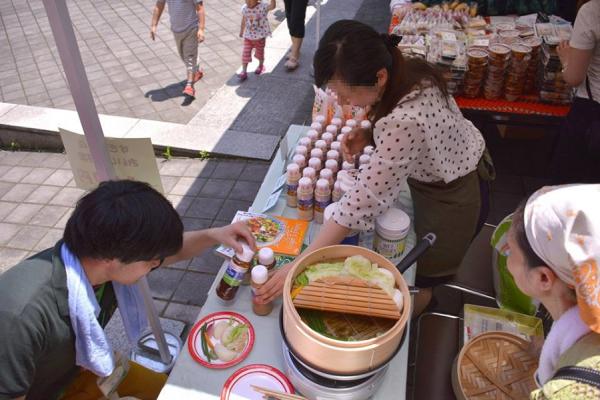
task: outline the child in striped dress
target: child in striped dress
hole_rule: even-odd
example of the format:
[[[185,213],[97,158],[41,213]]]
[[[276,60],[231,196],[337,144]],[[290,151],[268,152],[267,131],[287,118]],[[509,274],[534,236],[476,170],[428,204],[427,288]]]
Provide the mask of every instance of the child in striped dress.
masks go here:
[[[259,65],[255,72],[258,75],[264,71],[264,51],[266,39],[271,33],[268,18],[268,12],[276,8],[275,0],[270,0],[269,4],[263,3],[259,0],[245,0],[245,4],[242,8],[242,18],[240,30],[240,37],[243,37],[242,71],[239,75],[240,82],[247,79],[247,65],[252,59],[252,50],[255,50],[254,56],[259,61]]]

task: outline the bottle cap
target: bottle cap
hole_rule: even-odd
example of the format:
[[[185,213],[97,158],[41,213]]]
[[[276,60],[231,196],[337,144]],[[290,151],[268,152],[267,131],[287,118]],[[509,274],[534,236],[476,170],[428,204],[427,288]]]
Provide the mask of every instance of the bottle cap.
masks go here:
[[[331,159],[330,159],[325,162],[325,168],[330,170],[333,172],[331,173],[336,173],[338,171],[339,167],[337,160]]]
[[[327,180],[328,182],[333,179],[333,172],[329,169],[325,168],[320,171],[320,178],[323,179]]]
[[[293,158],[293,163],[297,164],[300,167],[302,167],[306,165],[306,158],[304,155],[296,154]]]
[[[251,278],[252,282],[253,282],[260,285],[260,284],[264,284],[268,279],[268,269],[263,265],[258,265],[254,266],[251,271]]]
[[[303,174],[303,178],[309,178],[311,181],[312,184],[312,178],[313,180],[316,176],[316,172],[314,168],[310,167],[305,167],[302,173]]]
[[[323,150],[323,151],[327,149],[327,143],[326,141],[321,139],[322,140],[317,140],[315,144],[315,148]]]
[[[395,208],[389,208],[385,213],[377,217],[375,223],[376,231],[391,240],[395,240],[400,239],[406,236],[410,227],[410,217],[402,210]]]
[[[369,156],[373,154],[375,149],[374,148],[374,147],[369,145],[369,146],[364,147],[363,152],[364,154],[369,155]]]
[[[326,132],[333,133],[331,134],[337,135],[338,131],[338,126],[333,124],[326,126]]]
[[[236,252],[235,255],[238,259],[244,262],[251,262],[254,256],[254,252],[250,247],[249,245],[244,242],[240,242],[242,247],[242,252]]]
[[[296,175],[300,173],[300,169],[299,165],[294,163],[290,163],[287,167],[287,173],[288,177],[291,175]]]
[[[372,125],[370,121],[368,120],[362,120],[360,124],[361,128],[366,129],[371,129]]]
[[[325,123],[326,119],[324,116],[320,115],[319,115],[314,118],[314,121],[320,123],[322,126]]]
[[[341,148],[341,144],[340,142],[336,140],[337,141],[332,142],[330,146],[331,150],[334,150],[340,152]]]
[[[319,191],[329,191],[329,183],[327,179],[319,179],[316,184],[316,190]]]
[[[316,171],[321,169],[321,159],[317,158],[311,158],[310,160],[309,158],[308,166],[312,168]]]
[[[302,145],[306,147],[308,148],[306,149],[310,148],[311,144],[311,142],[310,138],[306,137],[304,137],[300,139],[298,143],[300,144],[298,145]]]
[[[333,142],[334,136],[332,133],[327,132],[322,135],[322,140],[329,144]]]
[[[317,122],[313,122],[310,127],[311,129],[316,131],[318,132],[322,132],[322,128],[323,129],[321,124]]]
[[[348,127],[353,128],[357,126],[357,121],[353,119],[347,119],[345,123],[346,127]]]
[[[345,171],[351,170],[356,168],[355,167],[354,164],[346,161],[344,161],[342,165],[342,169]]]
[[[312,129],[307,132],[307,137],[313,142],[319,139],[320,135],[320,133],[316,130],[315,130]]]
[[[301,145],[297,145],[295,149],[295,154],[299,154],[305,156],[308,154],[308,150],[306,146]]]
[[[359,164],[361,165],[368,164],[370,161],[370,156],[366,154],[364,154],[360,156],[359,160]]]
[[[336,139],[336,141],[340,142],[340,144],[343,140],[345,136],[345,135],[346,134],[342,133],[338,135]]]
[[[332,118],[331,123],[332,125],[336,125],[339,129],[341,127],[343,123],[341,118],[335,117],[337,118]]]
[[[304,177],[299,180],[299,187],[306,189],[311,188],[312,188],[312,179],[308,177]],[[306,169],[305,170],[306,172]]]
[[[336,162],[339,158],[339,152],[336,150],[331,150],[327,152],[327,159],[330,160],[336,160]]]
[[[353,128],[348,126],[346,126],[341,129],[341,134],[347,134],[351,132]]]
[[[323,157],[323,150],[319,148],[315,148],[311,150],[310,156],[311,158],[315,158],[322,159]]]
[[[259,250],[258,255],[258,260],[259,264],[266,265],[270,265],[274,260],[274,252],[271,248],[267,247],[264,247]]]

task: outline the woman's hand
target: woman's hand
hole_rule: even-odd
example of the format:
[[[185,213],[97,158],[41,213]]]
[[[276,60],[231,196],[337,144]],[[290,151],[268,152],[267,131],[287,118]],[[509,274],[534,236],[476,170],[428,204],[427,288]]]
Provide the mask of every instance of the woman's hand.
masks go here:
[[[362,152],[363,148],[368,145],[372,144],[372,131],[367,129],[359,128],[354,128],[351,132],[345,135],[342,141],[341,146],[342,153],[345,160],[349,162],[354,162],[354,156]]]
[[[293,262],[285,265],[275,272],[266,283],[259,288],[256,292],[257,297],[254,299],[259,303],[264,304],[272,301],[276,298],[281,295],[284,285],[286,276],[293,266]]]
[[[235,252],[242,252],[242,249],[240,239],[248,243],[248,244],[252,249],[256,249],[255,239],[244,220],[236,223],[218,228],[211,229],[211,238],[217,243],[233,248]]]

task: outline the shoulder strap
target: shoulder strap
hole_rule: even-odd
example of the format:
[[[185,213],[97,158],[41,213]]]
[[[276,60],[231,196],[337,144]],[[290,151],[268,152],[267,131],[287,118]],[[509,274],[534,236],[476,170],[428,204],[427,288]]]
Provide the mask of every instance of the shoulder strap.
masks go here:
[[[567,366],[561,368],[557,370],[552,379],[563,379],[575,381],[581,383],[587,384],[595,387],[600,390],[600,372],[596,370],[590,368],[571,366]]]
[[[589,99],[593,101],[594,101],[591,90],[590,81],[589,83],[589,78],[586,74],[586,88],[588,96]]]

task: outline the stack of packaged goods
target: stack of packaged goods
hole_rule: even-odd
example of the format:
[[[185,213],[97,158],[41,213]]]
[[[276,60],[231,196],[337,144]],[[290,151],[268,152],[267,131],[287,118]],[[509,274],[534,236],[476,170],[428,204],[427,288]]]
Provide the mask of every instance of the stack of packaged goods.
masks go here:
[[[529,46],[519,43],[511,45],[511,61],[506,78],[505,93],[505,98],[509,101],[516,101],[523,93],[525,79],[531,57],[532,50]]]
[[[511,51],[510,47],[503,44],[493,44],[489,46],[488,53],[489,53],[487,74],[483,89],[484,97],[489,100],[497,99],[501,97],[504,87],[504,82],[506,71],[510,63]]]
[[[523,93],[527,94],[531,94],[538,91],[539,86],[539,80],[542,64],[542,40],[538,37],[532,36],[523,40],[523,44],[527,45],[532,49],[530,62],[526,72]]]
[[[466,41],[464,34],[460,32],[445,30],[434,30],[430,37],[430,44],[429,51],[427,55],[427,61],[437,66],[441,71],[447,83],[449,93],[453,95],[461,93],[465,75],[467,68]]]
[[[569,104],[572,100],[572,89],[564,80],[562,74],[563,67],[557,52],[557,48],[562,40],[569,40],[571,28],[570,25],[556,25],[548,23],[536,24],[537,35],[542,39],[542,60],[544,68],[542,78],[540,97],[541,101],[556,104]]]
[[[488,51],[477,48],[472,48],[467,51],[468,63],[468,69],[465,75],[464,85],[464,89],[463,93],[465,97],[474,98],[479,96],[480,94],[484,79],[486,75],[488,64]]]

